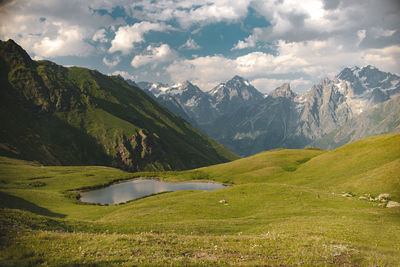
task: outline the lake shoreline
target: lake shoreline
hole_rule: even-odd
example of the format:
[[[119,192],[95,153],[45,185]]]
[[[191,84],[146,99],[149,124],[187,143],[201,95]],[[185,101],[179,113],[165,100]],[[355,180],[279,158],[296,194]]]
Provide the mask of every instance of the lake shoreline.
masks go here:
[[[210,191],[220,189],[231,186],[231,185],[214,181],[195,180],[181,181],[166,181],[159,177],[139,177],[132,179],[122,179],[98,186],[94,186],[90,188],[86,188],[83,190],[70,191],[76,195],[76,199],[82,204],[107,205],[117,205],[152,196],[164,193],[188,190]],[[124,201],[115,200],[115,198],[121,195],[124,196],[130,195],[131,199]],[[125,188],[117,185],[125,184],[131,183],[131,187]],[[108,199],[105,194],[111,194],[112,200]],[[218,187],[203,186],[208,184],[217,186]],[[137,184],[135,189],[135,184],[141,181],[144,183]],[[88,198],[94,199],[91,202]],[[108,187],[110,192],[106,192]],[[90,191],[91,195],[87,196]],[[81,199],[85,197],[85,201]],[[146,189],[149,193],[146,194]],[[98,194],[103,194],[102,196]]]

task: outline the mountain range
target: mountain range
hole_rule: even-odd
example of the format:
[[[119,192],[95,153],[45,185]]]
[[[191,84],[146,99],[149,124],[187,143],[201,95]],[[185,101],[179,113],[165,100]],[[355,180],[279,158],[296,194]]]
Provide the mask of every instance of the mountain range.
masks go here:
[[[299,96],[293,91],[287,83],[273,90],[266,96],[261,93],[247,80],[237,76],[207,92],[188,81],[169,86],[165,84],[128,81],[119,76],[108,76],[93,70],[76,67],[67,68],[45,60],[35,61],[19,46],[14,41],[0,42],[0,78],[2,86],[0,93],[0,119],[2,126],[0,133],[0,155],[8,156],[37,161],[43,164],[85,164],[113,166],[131,171],[185,169],[225,162],[239,157],[230,151],[246,156],[265,150],[277,148],[298,148],[313,146],[325,149],[332,149],[363,137],[400,131],[400,77],[394,74],[383,72],[373,66],[346,68],[332,79],[326,78]]]
[[[230,161],[239,157],[220,144],[202,134],[180,117],[173,114],[137,87],[130,85],[119,76],[107,76],[95,70],[76,67],[67,68],[46,60],[34,61],[15,41],[9,40],[5,42],[0,41],[0,78],[1,82],[0,99],[0,119],[2,126],[0,133],[0,155],[35,161],[43,164],[58,165],[99,165],[112,166],[131,171],[152,170],[176,170],[193,168]]]
[[[215,139],[239,155],[246,156],[265,150],[282,147],[287,148],[300,148],[311,145],[326,149],[332,149],[349,142],[367,136],[398,131],[400,123],[399,119],[398,98],[400,94],[400,77],[394,74],[383,72],[370,65],[362,68],[357,67],[345,68],[332,79],[326,78],[300,95],[293,92],[287,83],[273,90],[266,97],[250,84],[249,81],[237,76],[226,82],[218,85],[206,93],[188,81],[171,86],[158,83],[137,83],[140,87],[172,112],[181,116],[198,128],[207,135]],[[382,111],[385,115],[376,115]]]

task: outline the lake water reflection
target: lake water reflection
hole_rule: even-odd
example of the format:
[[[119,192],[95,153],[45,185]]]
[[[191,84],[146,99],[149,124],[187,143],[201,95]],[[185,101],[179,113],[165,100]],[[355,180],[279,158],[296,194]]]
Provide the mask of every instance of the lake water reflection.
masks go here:
[[[151,179],[139,179],[131,181],[112,185],[105,188],[81,193],[80,201],[87,202],[105,204],[116,204],[125,202],[134,199],[153,194],[169,191],[194,190],[214,190],[226,187],[225,185],[215,183],[193,182],[171,183],[158,181]]]

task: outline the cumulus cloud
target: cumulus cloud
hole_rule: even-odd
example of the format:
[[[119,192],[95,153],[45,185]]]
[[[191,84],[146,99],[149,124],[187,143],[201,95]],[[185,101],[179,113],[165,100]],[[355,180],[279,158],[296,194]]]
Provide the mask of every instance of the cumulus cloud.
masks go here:
[[[166,22],[172,20],[177,21],[181,27],[186,28],[195,25],[205,25],[225,21],[229,22],[236,21],[245,17],[248,13],[248,7],[253,0],[230,1],[228,0],[187,0],[183,1],[179,0],[152,1],[146,0],[137,0],[133,1],[125,0],[98,0],[96,1],[91,1],[89,5],[93,9],[102,9],[112,13],[114,7],[122,7],[126,14],[139,20],[155,22]]]
[[[106,36],[106,31],[105,29],[101,29],[99,30],[93,35],[92,40],[96,42],[100,42],[104,43],[109,41],[107,37]]]
[[[224,0],[191,0],[181,1],[177,0],[159,1],[138,0],[133,4],[124,6],[127,13],[131,14],[133,17],[151,21],[165,21],[174,20],[178,21],[181,27],[188,28],[193,25],[205,25],[225,21],[237,21],[247,15],[249,6],[251,0],[232,1]]]
[[[233,1],[220,0],[218,1],[211,1],[197,8],[192,7],[189,11],[177,12],[176,14],[182,26],[186,27],[196,23],[206,24],[224,21],[234,21],[242,18],[247,15],[248,10],[249,0]]]
[[[146,65],[151,64],[154,66],[173,61],[177,56],[176,52],[170,48],[168,44],[163,44],[157,47],[151,46],[151,45],[147,47],[145,53],[140,55],[136,55],[132,60],[131,65],[136,68]]]
[[[400,5],[394,0],[389,0],[366,2],[361,0],[349,1],[336,1],[305,0],[300,3],[294,0],[277,1],[273,0],[256,0],[251,3],[258,13],[271,23],[271,26],[262,28],[262,32],[254,32],[244,40],[240,40],[235,47],[239,48],[258,41],[271,42],[278,40],[284,40],[290,42],[297,42],[313,40],[322,40],[333,37],[341,41],[344,46],[352,44],[357,38],[357,32],[364,29],[368,33],[375,36],[379,35],[374,29],[376,25],[380,25],[379,32],[390,36],[399,28],[400,22],[400,16],[396,15],[400,12]],[[393,45],[398,39],[388,38],[380,47]]]
[[[260,35],[264,34],[263,33],[263,29],[261,28],[254,28],[253,31],[252,35],[248,36],[244,41],[240,40],[237,43],[232,49],[233,50],[237,50],[247,48],[251,48],[256,46],[258,40],[260,40]]]
[[[144,34],[145,34],[151,31],[162,31],[173,28],[162,23],[155,23],[144,21],[130,26],[123,26],[119,28],[115,35],[115,38],[112,40],[111,45],[109,52],[114,53],[112,52],[120,51],[124,54],[128,54],[133,48],[135,43],[139,43],[144,41]]]
[[[367,1],[363,0],[304,0],[300,3],[295,0],[244,0],[240,1],[218,0],[167,0],[159,1],[139,0],[135,1],[121,0],[95,0],[88,2],[77,0],[64,1],[54,0],[10,0],[0,5],[0,39],[12,38],[24,47],[36,58],[44,58],[62,56],[81,56],[94,55],[102,59],[104,64],[110,67],[116,67],[120,59],[99,54],[121,52],[121,59],[137,47],[147,47],[144,52],[135,56],[131,62],[140,74],[145,68],[150,74],[144,77],[156,77],[151,72],[160,72],[160,81],[169,76],[175,81],[189,79],[206,88],[238,74],[258,83],[265,82],[283,81],[287,79],[297,81],[298,87],[305,86],[307,81],[315,81],[325,76],[333,76],[345,66],[374,64],[383,70],[399,73],[400,21],[400,6],[398,0]],[[234,52],[224,50],[224,55],[216,55],[211,51],[209,55],[190,59],[180,58],[176,51],[168,45],[149,45],[146,41],[146,34],[152,31],[162,32],[175,30],[184,31],[190,30],[194,34],[202,35],[201,29],[206,25],[220,22],[241,24],[242,28],[250,31],[247,37],[229,44]],[[245,20],[249,13],[249,7],[268,22],[268,26],[251,29],[252,24]],[[190,37],[180,48],[196,50],[199,46]],[[110,15],[117,6],[123,8],[127,16],[116,18]],[[125,19],[130,17],[139,22],[128,26]],[[171,63],[163,74],[164,69],[153,66],[164,65]],[[251,48],[251,53],[244,54],[240,49]],[[109,38],[115,31],[115,37]],[[241,55],[233,58],[232,54]]]
[[[69,56],[73,55],[84,56],[88,55],[94,48],[82,40],[84,35],[81,29],[77,27],[64,27],[58,23],[59,28],[55,37],[54,38],[46,37],[43,38],[37,42],[33,43],[32,52],[41,57],[49,58],[57,56]]]
[[[312,86],[312,82],[309,80],[305,80],[304,78],[292,79],[284,79],[264,78],[258,78],[250,81],[253,86],[263,93],[268,93],[285,83],[290,83],[291,87],[293,88],[297,88],[297,91],[304,91],[304,89],[308,88]],[[300,87],[302,90],[299,90]]]
[[[182,49],[193,50],[197,50],[201,48],[192,38],[189,38],[183,45],[178,48]]]
[[[119,64],[120,60],[120,57],[119,56],[115,56],[110,60],[108,60],[107,57],[104,57],[102,61],[103,61],[104,64],[110,68],[114,67]]]
[[[222,81],[230,78],[235,72],[235,65],[234,61],[227,58],[221,55],[212,56],[198,57],[194,59],[183,59],[175,61],[173,64],[169,65],[166,69],[169,74],[174,82],[178,82],[186,80],[189,80],[199,85],[200,89],[207,90],[211,89],[210,85],[212,86]]]
[[[18,1],[10,1],[6,4],[0,7],[0,38],[4,40],[11,38],[20,44],[32,54],[37,57],[44,58],[62,56],[86,56],[94,52],[94,47],[86,40],[91,40],[95,33],[101,28],[107,27],[122,23],[121,19],[114,19],[108,15],[101,15],[94,12],[86,2],[77,0],[65,1],[50,0],[46,1],[32,0],[22,0]]]
[[[379,49],[369,49],[363,53],[364,62],[375,66],[383,70],[390,71],[390,72],[400,74],[399,72],[400,66],[399,68],[400,50],[400,45],[396,45],[392,46]]]

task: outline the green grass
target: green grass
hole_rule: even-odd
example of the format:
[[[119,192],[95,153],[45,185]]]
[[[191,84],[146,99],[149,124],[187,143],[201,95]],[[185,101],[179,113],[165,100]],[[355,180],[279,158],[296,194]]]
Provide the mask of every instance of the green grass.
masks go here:
[[[106,266],[112,264],[139,265],[297,265],[319,266],[334,265],[378,266],[396,266],[400,260],[400,208],[384,208],[377,203],[358,199],[360,195],[369,194],[376,196],[381,193],[390,193],[394,201],[400,201],[400,134],[394,134],[367,138],[332,151],[309,149],[292,150],[284,149],[269,151],[228,163],[183,172],[137,173],[128,173],[108,167],[51,167],[4,157],[0,158],[1,241],[0,260],[1,265],[62,265],[85,264]],[[234,184],[230,187],[213,191],[184,191],[161,194],[119,205],[102,206],[81,204],[65,193],[80,188],[104,185],[117,180],[131,179],[136,177],[157,177],[173,182],[188,180],[208,180]],[[351,192],[356,196],[349,198],[341,196],[343,192]],[[223,198],[227,201],[226,205],[219,203]]]

